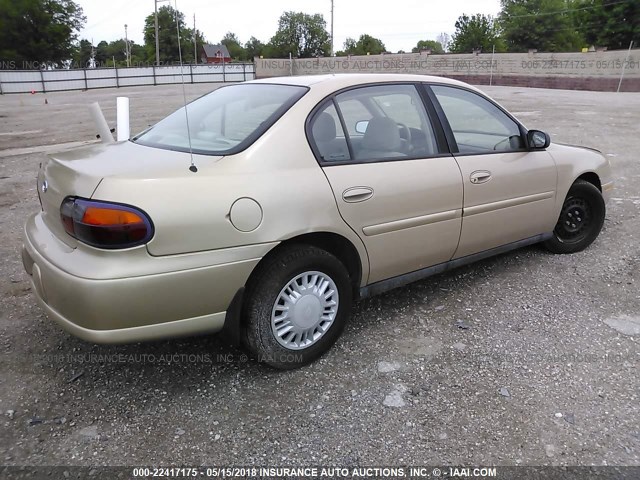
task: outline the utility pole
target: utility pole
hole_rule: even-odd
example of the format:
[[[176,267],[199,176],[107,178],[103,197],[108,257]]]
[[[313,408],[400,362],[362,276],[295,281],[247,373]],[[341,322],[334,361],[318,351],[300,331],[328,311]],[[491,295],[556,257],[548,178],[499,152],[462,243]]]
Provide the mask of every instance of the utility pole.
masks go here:
[[[158,36],[159,34],[158,17],[157,0],[154,0],[155,8],[155,39],[156,61],[156,66],[159,66],[160,63],[159,58],[159,40]]]
[[[125,53],[127,65],[127,67],[130,67],[130,48],[128,39],[127,24],[124,25],[125,29]]]
[[[330,53],[333,58],[334,54],[334,0],[331,0],[331,33],[330,31],[331,39],[331,48]]]
[[[169,0],[154,0],[155,8],[155,38],[156,60],[156,66],[160,66],[159,45],[159,35],[158,14],[158,8],[157,6],[159,2],[167,1],[171,1]]]
[[[194,64],[198,64],[197,45],[197,41],[196,20],[196,16],[194,12],[193,19],[193,31],[194,51]]]

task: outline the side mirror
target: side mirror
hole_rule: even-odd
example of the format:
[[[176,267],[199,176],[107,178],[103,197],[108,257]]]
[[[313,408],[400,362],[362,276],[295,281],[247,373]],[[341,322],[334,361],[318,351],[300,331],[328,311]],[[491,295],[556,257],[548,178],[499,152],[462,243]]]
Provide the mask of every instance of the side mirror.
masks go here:
[[[368,120],[364,120],[362,121],[358,121],[355,126],[355,131],[360,134],[365,134],[368,126],[369,121]]]
[[[527,144],[528,148],[533,150],[540,149],[545,149],[549,146],[551,141],[550,137],[547,133],[537,130],[529,130],[527,133]]]

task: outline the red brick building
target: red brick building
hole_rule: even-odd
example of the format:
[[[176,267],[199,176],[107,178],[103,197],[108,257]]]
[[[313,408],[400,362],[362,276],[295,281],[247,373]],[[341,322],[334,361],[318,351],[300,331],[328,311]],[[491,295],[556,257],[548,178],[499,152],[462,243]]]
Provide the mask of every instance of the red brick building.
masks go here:
[[[227,63],[231,61],[231,57],[227,48],[224,44],[213,45],[209,44],[204,44],[202,48],[201,57],[202,63],[215,64],[223,63]]]

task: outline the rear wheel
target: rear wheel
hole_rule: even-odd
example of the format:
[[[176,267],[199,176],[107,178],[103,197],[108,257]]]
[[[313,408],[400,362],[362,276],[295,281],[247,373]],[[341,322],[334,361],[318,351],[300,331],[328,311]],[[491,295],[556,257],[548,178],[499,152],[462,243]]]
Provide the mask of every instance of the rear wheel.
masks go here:
[[[333,255],[321,249],[307,245],[297,245],[287,248],[265,263],[251,280],[247,292],[245,337],[248,348],[263,362],[280,369],[292,369],[311,362],[328,350],[340,335],[350,314],[352,299],[350,278],[344,265]]]
[[[544,244],[547,249],[554,253],[572,253],[580,251],[589,246],[597,237],[603,225],[605,216],[605,204],[601,192],[592,184],[583,180],[577,180],[570,189],[565,200],[557,223],[551,239],[547,240]]]

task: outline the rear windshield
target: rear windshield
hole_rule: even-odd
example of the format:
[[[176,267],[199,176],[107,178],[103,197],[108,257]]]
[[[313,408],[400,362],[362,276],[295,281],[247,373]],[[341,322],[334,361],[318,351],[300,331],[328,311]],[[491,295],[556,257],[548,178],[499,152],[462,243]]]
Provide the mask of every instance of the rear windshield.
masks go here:
[[[188,152],[192,149],[194,153],[213,155],[228,155],[242,150],[251,144],[261,135],[298,100],[306,93],[307,88],[298,86],[269,84],[240,84],[220,88],[188,104],[186,108],[188,115],[188,123],[184,107],[178,110],[132,139],[135,143],[165,149]],[[189,126],[190,139],[187,130],[187,122]]]

